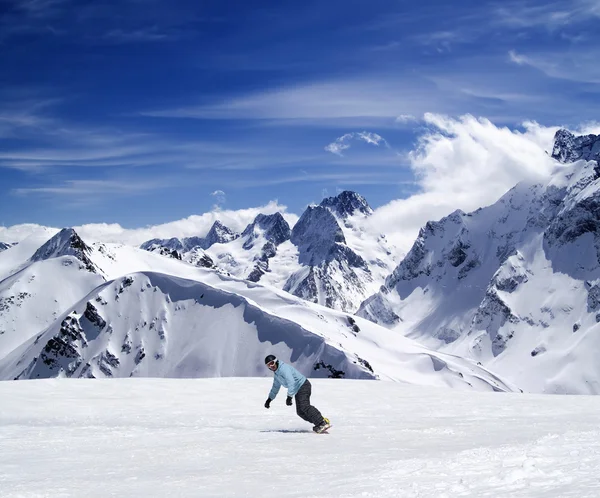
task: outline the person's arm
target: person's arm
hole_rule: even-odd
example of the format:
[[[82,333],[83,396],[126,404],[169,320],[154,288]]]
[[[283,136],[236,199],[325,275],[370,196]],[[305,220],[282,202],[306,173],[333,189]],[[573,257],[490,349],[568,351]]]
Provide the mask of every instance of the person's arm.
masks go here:
[[[273,380],[273,384],[271,390],[269,394],[269,398],[270,400],[274,400],[280,390],[281,384],[277,378],[276,375]]]

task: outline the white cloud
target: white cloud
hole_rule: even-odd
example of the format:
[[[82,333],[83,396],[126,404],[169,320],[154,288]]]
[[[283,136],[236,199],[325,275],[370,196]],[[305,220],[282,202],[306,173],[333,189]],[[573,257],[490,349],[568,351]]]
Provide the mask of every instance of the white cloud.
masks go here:
[[[259,214],[273,214],[280,211],[291,227],[297,222],[299,216],[287,212],[287,207],[274,200],[263,206],[238,210],[223,210],[213,211],[199,215],[193,215],[183,219],[159,225],[149,226],[143,228],[127,229],[118,224],[100,223],[88,224],[73,227],[85,241],[92,242],[122,243],[137,246],[149,239],[178,237],[201,236],[206,235],[214,222],[218,220],[233,230],[240,232]],[[33,224],[24,224],[8,227],[0,226],[0,241],[7,242],[19,242],[33,234],[47,233],[50,238],[57,229]]]
[[[419,190],[405,199],[395,200],[375,211],[370,228],[377,233],[385,233],[402,253],[410,248],[419,229],[429,220],[437,220],[459,208],[467,212],[493,203],[519,181],[544,181],[556,165],[546,152],[552,149],[553,137],[558,127],[545,127],[533,122],[525,122],[521,131],[496,126],[488,120],[466,115],[457,119],[435,114],[426,114],[423,119],[429,130],[420,138],[418,147],[408,156],[416,180],[411,184]],[[75,227],[86,240],[124,243],[138,245],[149,239],[205,235],[217,219],[234,230],[241,231],[260,213],[270,214],[280,211],[292,227],[299,217],[287,211],[286,206],[273,201],[264,206],[240,210],[216,210],[165,224],[135,229],[126,229],[117,224],[91,224]],[[21,225],[12,227],[0,227],[0,241],[12,242],[22,240],[29,234],[44,229],[36,225]],[[366,176],[351,178],[345,173],[328,179],[338,179],[349,185],[354,182],[364,184],[372,180]],[[600,123],[590,122],[580,126],[576,133],[600,133]],[[294,179],[275,180],[272,184],[293,181],[302,181],[310,174]],[[388,184],[395,183],[392,171],[390,176],[383,180]],[[377,141],[372,135],[362,135],[371,139]]]
[[[413,77],[409,79],[398,77],[391,78],[382,76],[381,78],[322,81],[316,81],[302,86],[298,85],[260,92],[226,100],[220,103],[202,106],[190,106],[179,108],[145,112],[143,115],[162,117],[210,119],[310,120],[334,120],[358,118],[365,120],[376,118],[392,122],[400,113],[421,114],[424,109],[438,108],[445,105],[446,100],[439,98],[432,92],[431,83],[421,78]]]
[[[540,71],[549,77],[584,83],[600,83],[600,69],[597,63],[597,51],[594,49],[583,48],[576,51],[552,52],[540,53],[533,55],[528,55],[520,54],[513,50],[509,51],[509,55],[510,61],[521,66],[530,66]]]
[[[172,184],[171,182],[165,183],[164,180],[123,180],[68,180],[60,184],[52,186],[17,188],[10,191],[18,195],[47,194],[69,196],[98,196],[104,196],[108,194],[121,195],[128,195],[162,189]]]
[[[221,205],[225,204],[226,200],[226,195],[224,191],[222,190],[216,190],[210,194],[211,196],[215,198],[215,204],[212,209],[219,210],[221,206]]]
[[[494,9],[490,16],[493,23],[516,29],[529,28],[540,26],[552,30],[559,29],[569,25],[574,25],[588,20],[592,17],[600,17],[600,3],[596,0],[572,0],[568,2],[561,1],[531,2],[520,0],[509,2],[504,2],[501,6]]]
[[[389,149],[389,143],[381,136],[375,133],[364,131],[362,132],[358,132],[348,133],[338,138],[333,142],[327,145],[324,150],[343,157],[342,151],[351,148],[351,141],[362,141],[376,146],[383,145]]]
[[[241,232],[259,213],[268,214],[280,212],[292,227],[299,218],[294,214],[288,213],[285,205],[280,204],[276,201],[272,201],[264,206],[237,210],[217,210],[199,215],[193,215],[183,219],[159,225],[135,229],[126,229],[117,224],[88,224],[75,228],[85,240],[109,242],[117,242],[135,245],[139,245],[145,241],[154,238],[160,238],[202,236],[206,235],[214,222],[218,220],[233,230]]]
[[[0,242],[7,242],[9,243],[20,242],[30,236],[34,235],[40,235],[38,236],[47,235],[49,239],[57,230],[53,228],[46,227],[35,224],[20,224],[8,227],[4,226],[0,226]]]
[[[469,115],[456,119],[434,114],[426,114],[424,118],[430,129],[420,140],[418,148],[410,154],[411,166],[414,172],[419,192],[405,199],[396,200],[376,210],[372,220],[378,232],[384,233],[403,251],[409,250],[419,230],[428,220],[437,220],[459,208],[467,212],[493,203],[517,183],[523,180],[540,181],[547,177],[554,167],[554,161],[545,153],[552,148],[553,137],[558,127],[548,128],[532,122],[524,123],[524,131],[515,131],[502,127],[498,127],[486,119],[477,119]]]
[[[416,117],[411,114],[401,114],[396,117],[395,122],[399,124],[405,124],[418,121]]]

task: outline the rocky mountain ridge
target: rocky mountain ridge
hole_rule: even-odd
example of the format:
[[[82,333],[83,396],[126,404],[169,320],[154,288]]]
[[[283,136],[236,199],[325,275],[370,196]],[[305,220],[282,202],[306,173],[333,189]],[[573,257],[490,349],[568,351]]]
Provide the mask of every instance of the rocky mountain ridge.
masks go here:
[[[600,369],[591,358],[591,351],[600,352],[600,342],[594,339],[600,329],[595,296],[600,276],[600,174],[595,160],[597,136],[575,137],[564,131],[558,131],[552,156],[562,161],[549,181],[543,184],[521,183],[509,191],[496,204],[468,213],[457,211],[439,221],[427,223],[421,230],[411,250],[387,279],[381,289],[362,304],[358,315],[388,327],[437,349],[473,359],[491,368],[529,390],[547,392],[579,392],[600,393]]]

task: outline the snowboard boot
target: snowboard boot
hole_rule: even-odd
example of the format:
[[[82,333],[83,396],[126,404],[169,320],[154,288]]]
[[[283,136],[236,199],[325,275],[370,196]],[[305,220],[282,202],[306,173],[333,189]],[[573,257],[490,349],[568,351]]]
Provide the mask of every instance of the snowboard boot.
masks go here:
[[[325,431],[331,427],[331,425],[329,419],[323,417],[323,421],[319,424],[313,427],[313,431],[317,433],[321,433]]]

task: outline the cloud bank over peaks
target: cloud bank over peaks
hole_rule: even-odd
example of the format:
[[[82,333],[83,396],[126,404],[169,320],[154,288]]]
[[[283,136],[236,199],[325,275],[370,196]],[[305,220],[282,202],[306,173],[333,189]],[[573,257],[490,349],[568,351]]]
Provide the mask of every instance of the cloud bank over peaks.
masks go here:
[[[372,145],[379,146],[383,145],[387,148],[390,148],[389,144],[384,138],[377,134],[371,132],[363,131],[361,132],[356,132],[348,133],[338,138],[333,142],[329,144],[325,147],[325,150],[339,156],[343,156],[342,151],[350,148],[353,142],[364,142]]]
[[[553,136],[560,127],[545,127],[533,122],[524,122],[521,130],[498,127],[488,120],[467,115],[457,118],[434,114],[426,114],[423,119],[428,129],[419,139],[417,147],[409,155],[410,164],[420,191],[408,198],[395,200],[377,209],[372,217],[375,230],[385,234],[401,251],[407,251],[414,241],[419,229],[429,220],[437,220],[458,209],[470,211],[493,203],[507,191],[520,181],[542,181],[550,175],[556,165],[546,152],[552,150]]]
[[[129,229],[115,223],[96,223],[73,227],[86,242],[96,242],[119,243],[137,246],[146,241],[153,238],[160,238],[204,236],[208,233],[214,222],[218,220],[227,227],[237,232],[241,232],[248,224],[252,223],[257,215],[262,213],[267,215],[280,212],[291,227],[298,220],[298,216],[287,212],[287,206],[280,204],[276,201],[272,201],[263,206],[237,210],[216,210],[199,215],[193,215],[183,219],[158,225]],[[19,242],[33,234],[43,234],[46,230],[49,238],[56,232],[57,228],[49,228],[34,224],[0,227],[0,241],[7,242]]]

